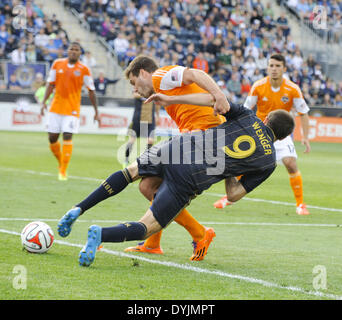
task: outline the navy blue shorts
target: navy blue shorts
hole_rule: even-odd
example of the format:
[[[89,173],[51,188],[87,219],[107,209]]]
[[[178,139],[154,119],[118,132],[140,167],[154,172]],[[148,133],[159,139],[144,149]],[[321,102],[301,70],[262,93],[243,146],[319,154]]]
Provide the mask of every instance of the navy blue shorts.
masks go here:
[[[170,146],[169,141],[164,141],[154,146],[147,150],[137,159],[139,176],[158,176],[164,179],[158,190],[150,208],[155,218],[164,229],[191,201],[196,196],[196,192],[190,183],[191,177],[190,165],[184,165],[180,164],[174,165],[168,163],[170,162],[164,163],[158,158],[161,148],[167,148]]]

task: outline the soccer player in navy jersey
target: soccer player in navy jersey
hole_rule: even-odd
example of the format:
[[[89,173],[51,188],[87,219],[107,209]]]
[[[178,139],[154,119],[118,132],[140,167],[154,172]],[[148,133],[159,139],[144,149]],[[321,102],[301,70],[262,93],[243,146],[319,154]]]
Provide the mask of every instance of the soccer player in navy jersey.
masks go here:
[[[74,219],[70,212],[78,208],[81,214],[98,203],[122,191],[129,183],[146,176],[160,176],[163,180],[154,198],[152,205],[138,222],[128,222],[112,227],[102,228],[96,225],[91,226],[88,231],[88,241],[80,252],[79,263],[83,266],[88,266],[94,261],[96,251],[102,242],[119,242],[144,239],[166,227],[191,200],[207,189],[213,184],[225,179],[227,195],[231,201],[237,201],[250,192],[268,178],[272,173],[276,166],[275,150],[273,145],[274,141],[283,139],[293,131],[294,125],[294,119],[289,113],[283,110],[277,110],[270,113],[263,123],[251,110],[239,105],[230,104],[228,111],[224,115],[228,121],[218,126],[204,131],[189,132],[173,138],[168,141],[154,146],[143,153],[136,162],[124,169],[114,173],[104,181],[102,185],[81,202],[73,209],[66,213],[63,225],[59,225],[59,235],[69,234],[72,225],[78,216]],[[186,103],[198,105],[214,105],[215,101],[210,94],[201,93],[181,96],[166,96],[162,94],[153,94],[146,102],[154,101],[166,105],[174,103]],[[243,175],[239,181],[234,177]]]

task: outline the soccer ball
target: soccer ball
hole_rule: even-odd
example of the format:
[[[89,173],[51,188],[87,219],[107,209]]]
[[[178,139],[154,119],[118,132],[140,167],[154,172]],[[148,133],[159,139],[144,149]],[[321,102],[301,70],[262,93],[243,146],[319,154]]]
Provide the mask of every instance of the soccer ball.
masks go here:
[[[39,221],[34,221],[25,226],[21,233],[21,239],[23,247],[29,252],[34,253],[44,253],[48,251],[51,247],[54,241],[54,234],[51,228],[46,223]]]

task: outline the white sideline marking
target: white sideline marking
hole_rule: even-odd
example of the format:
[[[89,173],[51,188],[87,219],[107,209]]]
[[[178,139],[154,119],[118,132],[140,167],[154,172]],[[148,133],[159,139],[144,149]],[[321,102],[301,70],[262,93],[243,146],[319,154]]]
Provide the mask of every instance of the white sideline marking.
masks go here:
[[[30,174],[46,176],[57,177],[57,175],[55,174],[45,172],[41,172],[30,170],[26,170],[18,169],[14,168],[0,167],[0,170],[7,171],[22,172]],[[285,202],[270,200],[245,197],[240,200],[252,201],[257,202],[263,202],[271,204],[281,205],[288,206],[295,206],[295,204],[293,203]],[[102,183],[103,179],[100,179],[88,177],[72,176],[67,176],[71,179],[89,181]],[[323,211],[340,212],[342,213],[342,209],[334,208],[329,208],[321,207],[317,206],[307,205],[307,208],[316,209]],[[225,195],[224,194],[208,192],[204,192],[203,194],[216,197],[222,197]]]
[[[222,222],[204,221],[200,221],[201,224],[210,225],[232,225],[255,226],[282,226],[297,227],[295,226],[302,227],[334,227],[332,228],[342,227],[342,225],[334,224],[312,224],[290,223],[273,223],[263,222],[265,223],[259,222]],[[61,219],[41,218],[20,218],[0,217],[0,221],[42,221],[53,222],[57,222]],[[114,220],[108,219],[110,220],[96,219],[84,219],[80,218],[75,222],[92,223],[122,223],[124,220]],[[176,223],[175,221],[171,223]]]
[[[166,261],[154,260],[143,257],[137,255],[133,255],[121,252],[110,250],[103,248],[102,247],[101,252],[102,252],[120,257],[131,258],[153,264],[156,264],[179,269],[186,270],[199,273],[203,273],[209,275],[214,275],[226,278],[235,279],[241,280],[247,282],[261,285],[267,287],[287,290],[288,291],[301,293],[318,297],[338,300],[342,300],[342,296],[331,294],[326,293],[319,291],[308,291],[302,288],[291,286],[282,286],[276,283],[271,282],[246,276],[232,274],[217,270],[210,270],[202,268],[192,266],[188,264],[183,264],[175,263],[170,261]],[[64,241],[59,240],[55,240],[55,243],[68,246],[82,248],[84,245],[71,243]],[[13,235],[20,235],[20,233],[3,229],[0,229],[0,232]]]

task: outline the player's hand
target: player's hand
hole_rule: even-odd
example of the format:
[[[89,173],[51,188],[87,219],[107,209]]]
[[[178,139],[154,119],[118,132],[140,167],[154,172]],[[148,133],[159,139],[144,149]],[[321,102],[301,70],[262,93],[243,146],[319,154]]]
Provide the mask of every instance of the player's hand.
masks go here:
[[[223,93],[221,96],[221,94],[214,97],[215,98],[214,109],[214,113],[215,115],[220,114],[226,114],[230,109],[230,105],[225,95]]]
[[[96,112],[94,116],[94,123],[97,122],[98,122],[99,125],[100,123],[100,118],[98,112]]]
[[[47,108],[47,107],[46,103],[42,103],[41,109],[40,112],[41,116],[44,116],[45,112],[45,111]]]
[[[144,101],[144,103],[148,103],[153,101],[154,102],[159,105],[168,106],[166,105],[172,104],[170,96],[165,95],[160,93],[157,93],[153,94]]]
[[[311,151],[311,147],[310,143],[308,139],[303,138],[302,141],[302,145],[306,146],[305,147],[304,153],[309,153]]]

